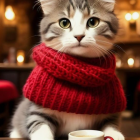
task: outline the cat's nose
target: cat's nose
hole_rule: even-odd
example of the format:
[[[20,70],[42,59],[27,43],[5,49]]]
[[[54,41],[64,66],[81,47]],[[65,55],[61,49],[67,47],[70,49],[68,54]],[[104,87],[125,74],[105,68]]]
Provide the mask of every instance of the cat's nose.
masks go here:
[[[80,36],[75,36],[75,37],[79,42],[86,36],[83,35],[78,35]]]

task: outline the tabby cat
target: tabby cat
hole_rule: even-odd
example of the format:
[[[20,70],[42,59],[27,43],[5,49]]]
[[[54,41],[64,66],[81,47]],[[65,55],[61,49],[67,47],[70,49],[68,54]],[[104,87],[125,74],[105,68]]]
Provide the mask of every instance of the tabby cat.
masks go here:
[[[48,46],[60,52],[69,53],[67,54],[85,57],[100,57],[105,55],[109,55],[111,50],[113,46],[113,42],[118,30],[118,21],[114,13],[115,0],[40,0],[41,6],[44,13],[44,17],[41,22],[40,26],[41,42],[44,42]],[[103,131],[105,134],[105,136],[110,136],[117,140],[124,140],[124,137],[119,130],[119,123],[120,113],[116,114],[98,115],[86,115],[70,113],[60,112],[39,106],[34,103],[23,97],[23,99],[17,108],[13,117],[11,125],[10,134],[10,138],[29,138],[32,140],[54,140],[55,137],[66,136],[70,132],[75,130],[86,129],[95,129]]]

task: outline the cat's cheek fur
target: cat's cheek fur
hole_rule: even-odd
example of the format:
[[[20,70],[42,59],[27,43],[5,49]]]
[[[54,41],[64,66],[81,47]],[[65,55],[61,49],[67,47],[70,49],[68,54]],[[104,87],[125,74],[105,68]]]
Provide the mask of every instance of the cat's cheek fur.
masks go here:
[[[65,33],[60,39],[61,42],[64,48],[66,48],[66,50],[70,48],[71,47],[78,46],[79,42],[78,44],[78,41],[74,38],[72,33],[68,33],[70,34]]]
[[[95,40],[96,44],[100,46],[101,47],[105,50],[109,50],[112,49],[113,45],[114,39],[111,40],[106,38],[106,37],[99,35],[98,34],[95,38]],[[104,47],[102,47],[102,46],[103,46]]]
[[[55,7],[58,2],[57,1],[59,0],[39,0],[41,4],[42,8],[43,11],[45,15],[47,15],[51,13],[55,8]]]

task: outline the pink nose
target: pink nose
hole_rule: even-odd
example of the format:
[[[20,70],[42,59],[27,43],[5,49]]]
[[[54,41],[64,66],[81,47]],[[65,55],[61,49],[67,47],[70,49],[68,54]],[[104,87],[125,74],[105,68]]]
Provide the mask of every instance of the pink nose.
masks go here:
[[[75,36],[75,37],[79,42],[86,36],[81,35],[79,36]]]

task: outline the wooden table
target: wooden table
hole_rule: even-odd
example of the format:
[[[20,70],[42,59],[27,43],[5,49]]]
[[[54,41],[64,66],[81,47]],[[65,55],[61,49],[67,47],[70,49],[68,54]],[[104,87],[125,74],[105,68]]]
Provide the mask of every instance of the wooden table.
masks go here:
[[[16,139],[4,138],[0,138],[0,140],[28,140],[26,139]],[[127,138],[124,140],[140,140],[140,138]]]

